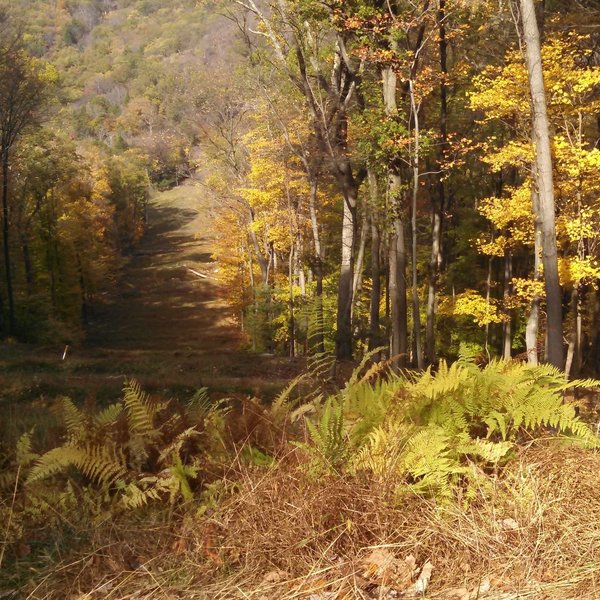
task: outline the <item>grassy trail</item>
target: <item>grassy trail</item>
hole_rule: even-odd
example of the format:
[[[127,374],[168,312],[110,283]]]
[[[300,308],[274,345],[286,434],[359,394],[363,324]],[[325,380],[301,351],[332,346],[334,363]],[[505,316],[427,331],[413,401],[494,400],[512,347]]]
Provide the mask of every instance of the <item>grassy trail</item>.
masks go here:
[[[207,386],[219,394],[234,392],[268,394],[283,385],[299,368],[285,359],[255,356],[241,349],[241,336],[214,277],[217,267],[211,257],[213,236],[211,200],[200,186],[191,181],[176,188],[153,195],[148,212],[148,228],[142,240],[119,274],[116,285],[95,307],[83,341],[70,347],[63,361],[64,344],[60,341],[40,347],[17,344],[0,344],[0,408],[5,424],[23,421],[23,403],[50,404],[57,395],[68,395],[76,400],[112,401],[119,397],[125,377],[136,377],[145,389],[161,395],[189,398],[198,387]]]

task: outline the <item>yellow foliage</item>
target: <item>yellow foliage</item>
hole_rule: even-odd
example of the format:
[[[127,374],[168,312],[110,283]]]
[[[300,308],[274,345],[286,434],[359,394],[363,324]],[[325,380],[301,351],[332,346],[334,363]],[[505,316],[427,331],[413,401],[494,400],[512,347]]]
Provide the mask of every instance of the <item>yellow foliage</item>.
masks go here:
[[[439,310],[440,314],[458,315],[471,317],[477,325],[482,326],[493,323],[500,323],[505,320],[504,316],[500,313],[498,302],[494,299],[487,300],[478,292],[472,289],[468,289],[452,298],[448,297],[441,300]]]
[[[511,286],[517,299],[522,302],[528,304],[536,297],[543,298],[545,297],[545,291],[544,282],[541,280],[536,280],[520,278],[513,278],[511,281]]]
[[[576,257],[563,257],[559,258],[559,276],[562,285],[569,286],[573,286],[585,281],[590,282],[596,282],[600,277],[600,267],[597,260],[592,257],[582,258]]]
[[[486,255],[497,256],[503,256],[506,250],[521,246],[528,246],[533,245],[533,220],[530,183],[527,179],[522,185],[516,188],[507,188],[507,196],[493,197],[482,199],[477,210],[501,232],[491,240],[480,238],[476,241],[479,251]]]

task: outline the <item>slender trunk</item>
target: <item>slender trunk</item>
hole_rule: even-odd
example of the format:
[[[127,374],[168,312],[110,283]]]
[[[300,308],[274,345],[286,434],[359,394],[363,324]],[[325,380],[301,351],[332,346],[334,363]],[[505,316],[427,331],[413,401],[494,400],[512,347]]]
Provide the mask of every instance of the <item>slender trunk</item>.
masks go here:
[[[583,294],[583,290],[580,285],[578,292],[576,311],[575,333],[576,337],[575,362],[575,365],[573,373],[573,377],[577,378],[580,376],[583,365],[583,347],[584,343],[583,334],[583,317],[582,312]]]
[[[252,350],[256,353],[257,347],[257,334],[256,327],[257,329],[258,308],[256,287],[253,269],[254,268],[252,256],[252,251],[249,247],[247,250],[249,259],[249,279],[251,287],[253,304],[252,308],[253,314],[253,320],[251,328],[252,332]]]
[[[531,308],[526,327],[525,338],[526,336],[526,344],[527,360],[530,365],[537,366],[539,361],[538,354],[538,340],[539,318],[541,298],[536,294],[532,300]],[[540,268],[542,248],[541,238],[542,234],[539,217],[540,212],[539,207],[539,196],[535,186],[532,191],[532,202],[534,217],[534,281],[540,281],[541,275]]]
[[[5,279],[9,313],[8,326],[8,331],[11,335],[15,333],[16,326],[15,321],[13,286],[10,255],[10,225],[9,202],[9,158],[8,153],[5,149],[2,159],[2,175],[3,179],[2,190],[3,230],[3,242],[5,275]]]
[[[555,225],[555,210],[550,131],[546,106],[546,98],[543,74],[539,33],[533,0],[520,0],[521,14],[526,52],[526,59],[532,100],[538,188],[540,196],[540,217],[542,232],[543,261],[547,310],[548,362],[559,368],[564,368],[564,356],[562,322],[562,303],[558,269],[557,247]]]
[[[591,374],[596,377],[600,375],[600,280],[596,280],[596,285],[594,291],[594,295],[592,304],[591,337],[589,347],[588,358],[590,366]]]
[[[355,265],[353,283],[353,309],[354,311],[354,306],[358,300],[358,291],[362,288],[363,268],[364,259],[369,229],[369,217],[366,202],[363,207],[363,211],[361,221],[358,249]]]
[[[417,255],[417,205],[419,182],[420,139],[419,118],[418,109],[415,98],[413,80],[409,81],[411,104],[411,109],[414,127],[414,145],[412,161],[413,165],[413,181],[411,215],[412,243],[412,303],[413,325],[413,335],[414,361],[418,369],[422,371],[424,364],[421,343],[421,326],[418,290]]]
[[[257,259],[261,272],[262,281],[264,285],[268,285],[270,268],[271,264],[272,256],[270,252],[268,261],[264,258],[255,232],[251,226],[249,230],[250,239],[255,250]],[[250,208],[249,213],[250,223],[254,223],[254,211]]]
[[[506,360],[510,360],[512,356],[512,318],[511,311],[507,309],[507,319],[503,325],[503,358]],[[503,294],[505,308],[508,304],[510,299],[510,284],[512,277],[512,257],[509,251],[505,252],[504,269],[504,290]]]
[[[380,321],[381,281],[380,248],[381,244],[380,237],[380,232],[377,214],[377,209],[379,198],[377,179],[376,174],[370,169],[368,173],[368,177],[371,205],[371,274],[372,284],[370,302],[369,329],[369,349],[372,350],[380,345],[379,335]]]
[[[316,281],[315,329],[310,341],[317,353],[321,353],[325,352],[324,341],[323,287],[323,258],[322,251],[316,206],[317,204],[318,182],[317,178],[313,175],[309,174],[310,191],[309,200],[309,208],[314,247],[315,257],[314,273]]]
[[[79,254],[76,254],[76,261],[78,272],[79,278],[79,282],[81,301],[81,321],[83,325],[87,325],[89,316],[88,309],[88,300],[84,274],[82,265],[81,260]]]
[[[289,294],[289,345],[290,343],[289,354],[293,359],[295,355],[295,325],[294,302],[294,293],[293,289],[294,285],[294,260],[295,248],[293,243],[289,255],[288,272]]]
[[[394,221],[394,229],[390,237],[389,250],[389,289],[388,293],[390,301],[391,319],[391,355],[393,359],[393,363],[396,368],[405,368],[407,363],[408,351],[407,297],[406,288],[406,259],[404,225],[397,217]]]
[[[28,296],[32,295],[34,291],[34,275],[33,268],[29,246],[29,242],[25,233],[21,237],[21,244],[27,289]]]
[[[493,266],[493,256],[490,256],[488,260],[488,269],[486,281],[486,306],[489,307],[491,300],[492,274]],[[490,323],[487,321],[485,331],[485,349],[488,360],[490,357],[489,347],[490,341]]]
[[[345,186],[343,202],[343,219],[342,224],[340,274],[338,288],[337,321],[336,350],[337,359],[352,359],[352,332],[351,317],[353,297],[353,284],[356,231],[356,216],[357,190],[350,186]]]
[[[432,198],[432,239],[429,269],[429,278],[426,317],[426,355],[428,364],[434,364],[436,358],[435,349],[435,331],[436,301],[439,273],[442,262],[442,242],[443,218],[446,201],[446,196],[443,170],[447,145],[447,113],[448,115],[446,77],[448,72],[447,65],[447,45],[445,23],[445,0],[439,0],[439,6],[437,16],[439,39],[440,69],[442,77],[440,85],[440,143],[438,148],[437,165],[437,205]]]
[[[580,369],[581,328],[582,327],[581,310],[581,301],[580,284],[575,284],[571,294],[571,330],[568,343],[565,370],[566,375],[574,378],[578,377]]]
[[[388,180],[388,208],[391,212],[393,229],[389,238],[386,307],[386,318],[391,320],[390,333],[390,352],[395,368],[406,368],[408,353],[406,261],[405,226],[400,203],[401,197],[401,180],[398,165],[392,163],[389,167]],[[386,112],[389,116],[396,116],[398,112],[396,99],[397,83],[397,76],[393,69],[389,68],[382,71],[383,95]]]

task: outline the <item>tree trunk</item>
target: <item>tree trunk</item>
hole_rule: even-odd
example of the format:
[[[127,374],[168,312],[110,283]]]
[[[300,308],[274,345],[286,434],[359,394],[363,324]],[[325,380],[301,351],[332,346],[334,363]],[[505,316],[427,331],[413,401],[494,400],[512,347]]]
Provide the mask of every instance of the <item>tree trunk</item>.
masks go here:
[[[534,0],[520,0],[523,34],[526,50],[526,58],[530,89],[532,99],[538,188],[540,196],[540,219],[542,234],[543,262],[546,294],[548,348],[547,361],[558,368],[564,368],[564,356],[562,322],[562,303],[558,269],[557,247],[555,225],[555,210],[550,131],[546,106],[546,98],[542,66],[539,31],[536,19]]]
[[[597,377],[600,373],[600,280],[597,279],[593,294],[592,307],[591,330],[588,357],[589,370],[593,376]]]
[[[357,303],[358,293],[362,288],[363,269],[364,259],[369,230],[369,220],[368,207],[366,203],[363,203],[363,208],[358,248],[354,271],[353,286],[353,311],[352,316],[354,313],[354,305]]]
[[[357,191],[354,186],[345,185],[343,199],[343,219],[342,224],[340,274],[338,288],[337,320],[336,353],[337,358],[341,360],[352,358],[352,326],[351,319],[353,295],[354,258],[355,252]]]
[[[323,287],[323,258],[316,206],[317,204],[318,182],[317,177],[309,173],[310,192],[309,199],[309,208],[315,255],[315,260],[314,271],[316,282],[315,330],[310,341],[314,346],[315,352],[320,353],[325,352],[324,341]]]
[[[397,165],[391,164],[389,168],[388,179],[388,195],[389,209],[393,217],[393,229],[389,239],[388,258],[389,269],[387,278],[386,317],[388,313],[391,321],[390,332],[390,353],[395,368],[406,368],[408,353],[407,296],[406,277],[406,260],[405,227],[402,216],[402,209],[400,205],[401,193],[401,180]],[[394,116],[398,113],[396,100],[397,82],[397,76],[392,68],[382,70],[383,94],[386,113],[390,116]]]
[[[412,301],[414,362],[418,369],[422,370],[424,366],[421,342],[421,326],[418,290],[417,255],[417,205],[420,171],[419,173],[420,145],[419,110],[416,104],[413,81],[409,81],[409,87],[411,102],[411,110],[414,126],[414,144],[412,160],[413,174],[413,182],[411,216],[412,250]]]
[[[295,354],[295,325],[294,302],[294,265],[295,245],[292,244],[289,255],[288,270],[289,298],[289,354],[290,358],[294,358]]]
[[[389,294],[391,317],[391,355],[393,359],[393,363],[396,368],[405,368],[407,363],[408,351],[407,295],[406,284],[406,258],[404,226],[400,218],[395,218],[394,223],[394,229],[390,237],[389,250]]]
[[[490,256],[488,260],[488,268],[486,280],[486,306],[489,307],[491,300],[492,276],[493,266],[493,256]],[[488,360],[490,357],[489,347],[490,345],[490,323],[487,321],[485,329],[485,349]]]
[[[370,302],[369,329],[369,349],[372,350],[380,345],[380,313],[381,291],[381,276],[380,253],[381,249],[380,230],[377,215],[377,207],[379,199],[378,187],[376,174],[371,170],[368,171],[368,177],[371,205],[371,274],[372,284]]]
[[[15,316],[14,305],[13,284],[10,255],[10,227],[9,194],[9,159],[7,151],[4,151],[2,159],[2,175],[3,179],[2,190],[3,230],[3,244],[5,272],[5,279],[9,313],[8,326],[8,331],[11,335],[15,333]]]
[[[272,256],[270,252],[269,253],[268,262],[263,255],[255,233],[252,227],[250,227],[249,231],[251,241],[256,253],[257,260],[260,268],[262,281],[264,285],[268,285],[270,268],[271,264]],[[249,208],[249,217],[251,225],[254,221],[254,211]]]
[[[503,356],[504,360],[510,360],[512,356],[512,318],[511,311],[507,309],[507,319],[503,325]],[[504,264],[504,291],[503,293],[505,308],[510,300],[510,284],[512,277],[512,257],[509,251],[506,250]]]
[[[448,72],[447,65],[447,45],[445,25],[445,0],[439,0],[439,7],[437,15],[437,21],[439,37],[440,71],[442,75],[440,86],[440,142],[438,150],[436,174],[437,184],[437,204],[432,197],[432,239],[429,269],[429,278],[426,317],[426,356],[428,364],[434,364],[436,359],[435,346],[435,323],[436,301],[439,273],[442,261],[442,242],[443,218],[446,201],[446,196],[443,171],[447,144],[447,90],[446,77]]]
[[[527,323],[525,332],[526,344],[527,360],[529,364],[534,366],[538,365],[538,333],[539,327],[540,297],[536,295],[532,300],[531,308]],[[540,221],[538,217],[540,213],[539,206],[539,196],[535,186],[532,191],[532,202],[534,217],[534,280],[539,282],[541,275],[540,270],[541,254],[542,250]]]
[[[34,291],[34,275],[33,268],[29,246],[29,242],[26,234],[21,234],[21,244],[27,289],[28,296],[32,295]]]

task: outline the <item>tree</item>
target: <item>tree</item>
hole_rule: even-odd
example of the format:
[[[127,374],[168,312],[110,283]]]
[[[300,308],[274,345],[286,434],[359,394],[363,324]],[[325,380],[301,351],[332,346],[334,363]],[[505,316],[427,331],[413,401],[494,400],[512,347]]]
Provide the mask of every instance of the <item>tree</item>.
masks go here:
[[[40,121],[49,96],[49,88],[51,83],[56,80],[56,72],[46,64],[28,56],[22,46],[19,33],[9,32],[0,42],[0,79],[3,83],[0,87],[0,159],[2,174],[2,202],[4,270],[8,303],[8,332],[13,335],[16,330],[10,235],[11,235],[10,176],[11,162],[15,145],[26,130],[37,125]]]
[[[539,219],[542,241],[542,250],[547,310],[548,362],[559,368],[564,368],[563,330],[562,325],[562,301],[558,270],[558,261],[555,220],[555,209],[552,157],[550,129],[547,113],[546,94],[542,64],[540,37],[533,0],[520,0],[521,21],[523,28],[523,37],[532,104],[537,183],[539,192]]]

